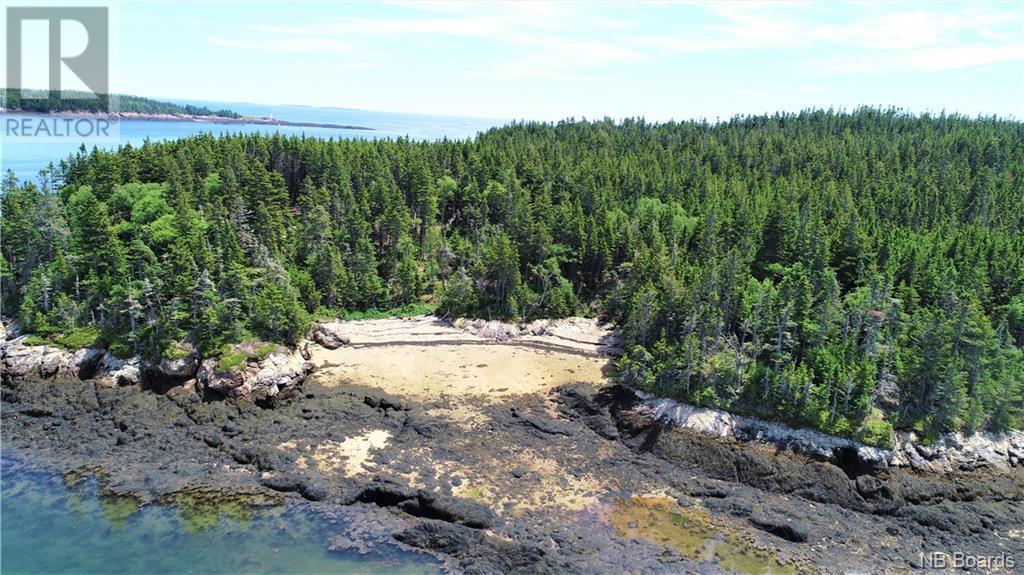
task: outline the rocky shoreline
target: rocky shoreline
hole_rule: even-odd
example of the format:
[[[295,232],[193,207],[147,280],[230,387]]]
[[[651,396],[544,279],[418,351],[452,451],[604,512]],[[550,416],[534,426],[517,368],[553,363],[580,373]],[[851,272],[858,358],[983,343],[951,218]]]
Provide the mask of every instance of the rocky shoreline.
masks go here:
[[[981,471],[1009,471],[1024,463],[1024,432],[1014,431],[1003,433],[978,432],[969,437],[958,432],[945,434],[936,441],[926,445],[912,432],[896,432],[893,450],[887,450],[865,445],[856,441],[824,434],[813,430],[792,428],[784,424],[729,413],[721,410],[694,406],[655,396],[646,392],[636,391],[640,402],[637,411],[676,427],[711,437],[748,442],[761,442],[818,460],[878,472],[890,468],[910,468],[917,471],[938,474]]]
[[[593,572],[676,573],[773,570],[785,572],[883,572],[920,568],[920,553],[961,551],[990,556],[1008,554],[1024,561],[1024,474],[1018,466],[943,467],[851,465],[846,445],[835,445],[831,456],[767,441],[779,430],[758,434],[750,423],[665,403],[585,374],[576,366],[605,361],[615,349],[614,337],[591,320],[556,322],[530,328],[416,318],[408,320],[320,324],[297,350],[246,349],[243,363],[227,371],[219,361],[188,355],[156,366],[95,351],[71,352],[7,339],[1,346],[4,453],[62,472],[89,472],[109,491],[152,501],[198,486],[229,491],[263,491],[316,502],[325,509],[344,508],[361,513],[361,532],[335,534],[338,548],[358,547],[369,533],[438,556],[453,573],[560,573]],[[426,358],[448,342],[466,357],[463,373],[487,373],[484,363],[515,349],[517,364],[573,358],[556,378],[536,372],[536,387],[503,391],[468,380],[457,394],[391,385],[385,376],[357,379],[359,353],[381,352],[427,368]],[[640,512],[697,518],[709,541],[743,547],[743,556],[766,557],[759,566],[729,567],[723,552],[701,557],[674,539],[645,531]]]

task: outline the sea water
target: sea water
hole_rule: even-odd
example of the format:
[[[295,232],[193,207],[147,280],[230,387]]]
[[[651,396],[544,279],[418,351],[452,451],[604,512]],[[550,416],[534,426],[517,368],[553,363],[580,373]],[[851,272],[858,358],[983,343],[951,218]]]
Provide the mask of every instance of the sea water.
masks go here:
[[[165,503],[140,505],[139,501],[129,496],[100,496],[96,482],[88,477],[57,476],[41,472],[13,470],[5,464],[0,489],[0,571],[4,574],[124,573],[141,574],[197,573],[392,574],[440,573],[438,563],[429,556],[383,544],[363,556],[353,551],[330,551],[331,538],[345,529],[344,519],[324,517],[305,504],[255,497],[251,495],[226,496],[191,492],[172,497]]]

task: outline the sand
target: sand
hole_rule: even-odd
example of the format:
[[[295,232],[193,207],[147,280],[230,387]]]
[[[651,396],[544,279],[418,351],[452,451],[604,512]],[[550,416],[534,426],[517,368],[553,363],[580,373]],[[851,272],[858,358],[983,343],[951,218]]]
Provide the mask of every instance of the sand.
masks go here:
[[[527,334],[501,343],[429,316],[409,318],[335,323],[333,328],[351,338],[351,344],[334,350],[317,347],[313,353],[316,377],[324,385],[341,385],[352,383],[371,386],[421,402],[448,397],[466,398],[475,396],[495,400],[514,394],[543,393],[555,386],[578,381],[600,382],[605,380],[611,357],[604,341],[613,336],[611,330],[598,324],[595,320],[574,318],[555,325],[548,334]]]
[[[599,385],[607,381],[619,340],[615,332],[593,319],[573,318],[516,325],[468,320],[446,321],[429,315],[412,318],[329,323],[331,330],[349,338],[350,343],[332,351],[315,344],[310,347],[318,384],[329,386],[360,385],[374,387],[424,407],[427,415],[441,418],[467,432],[466,441],[472,443],[489,434],[490,419],[487,406],[532,394],[541,399],[554,418],[555,404],[547,399],[549,391],[556,386],[582,381]],[[389,470],[415,488],[423,488],[423,465],[427,465],[431,475],[463,479],[451,492],[456,496],[476,500],[502,515],[516,515],[547,507],[573,512],[593,506],[609,486],[593,477],[573,475],[549,455],[502,444],[494,444],[494,456],[505,463],[500,466],[478,466],[437,457],[429,445],[388,457],[417,463],[408,474]],[[388,433],[378,428],[339,443],[328,442],[308,447],[304,461],[326,474],[340,473],[352,477],[376,468],[372,455],[388,446]],[[552,449],[571,453],[571,439],[551,438]],[[525,477],[511,489],[509,468],[519,468]]]

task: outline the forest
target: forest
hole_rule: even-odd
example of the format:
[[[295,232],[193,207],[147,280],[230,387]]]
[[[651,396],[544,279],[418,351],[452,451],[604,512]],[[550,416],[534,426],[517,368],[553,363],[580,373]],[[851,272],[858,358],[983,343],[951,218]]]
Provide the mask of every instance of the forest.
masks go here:
[[[4,109],[33,113],[81,112],[88,113],[106,113],[112,110],[110,104],[113,97],[115,105],[112,111],[145,114],[160,114],[198,116],[214,116],[226,118],[241,118],[239,114],[228,109],[212,110],[203,106],[183,105],[134,96],[122,95],[94,94],[74,91],[50,92],[39,90],[28,90],[9,88],[0,88],[0,100]]]
[[[123,354],[159,358],[187,339],[204,355],[214,355],[224,344],[252,339],[294,344],[315,318],[405,306],[429,306],[442,315],[516,319],[598,314],[621,327],[627,347],[616,368],[621,381],[666,396],[801,425],[885,447],[893,429],[915,429],[927,437],[948,431],[1001,430],[1024,427],[1024,122],[996,118],[909,114],[899,110],[864,108],[850,112],[816,111],[705,121],[649,123],[639,119],[509,124],[464,141],[332,140],[260,135],[201,136],[105,151],[84,149],[24,184],[9,173],[2,185],[2,304],[4,316],[18,318],[25,332],[70,345],[101,345]]]

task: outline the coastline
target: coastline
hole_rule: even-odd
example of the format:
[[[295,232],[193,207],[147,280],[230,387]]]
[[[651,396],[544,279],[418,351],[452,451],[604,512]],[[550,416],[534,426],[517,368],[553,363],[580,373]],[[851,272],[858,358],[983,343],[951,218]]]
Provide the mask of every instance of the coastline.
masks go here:
[[[104,119],[112,121],[156,121],[202,123],[220,125],[264,125],[288,127],[303,127],[368,131],[374,131],[373,127],[315,122],[291,121],[265,117],[242,116],[238,118],[210,115],[206,116],[163,114],[152,114],[129,112],[123,112],[104,114],[88,112],[55,112],[45,113],[20,111],[16,109],[0,109],[0,114],[14,114],[35,117],[62,117]]]
[[[943,549],[950,538],[984,554],[1017,553],[1024,477],[1018,470],[944,474],[905,468],[866,469],[844,466],[841,460],[819,459],[763,441],[735,441],[670,424],[644,406],[643,397],[604,378],[616,348],[614,331],[592,319],[553,320],[521,325],[420,316],[415,318],[319,323],[296,351],[277,350],[228,376],[206,361],[155,366],[143,366],[126,362],[113,373],[73,373],[65,351],[42,354],[34,377],[15,378],[5,362],[3,393],[5,449],[65,473],[85,469],[110,491],[155,500],[199,483],[230,492],[255,489],[365,513],[367,520],[401,544],[436,555],[451,572],[487,573],[644,572],[816,572],[883,571],[912,567],[917,554],[907,549]],[[648,527],[669,525],[679,517],[698,522],[717,546],[736,546],[761,563],[748,569],[705,557]],[[354,532],[336,544],[358,547],[362,535]],[[12,341],[2,351],[6,363]]]

